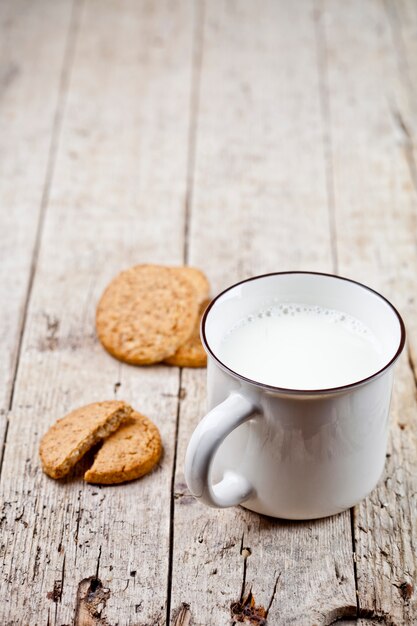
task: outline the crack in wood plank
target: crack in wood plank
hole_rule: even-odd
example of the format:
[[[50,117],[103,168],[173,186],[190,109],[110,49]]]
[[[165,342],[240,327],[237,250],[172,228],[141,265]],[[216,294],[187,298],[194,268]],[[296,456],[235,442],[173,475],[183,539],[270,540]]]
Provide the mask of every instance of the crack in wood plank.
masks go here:
[[[204,32],[205,0],[200,0],[194,3],[194,25],[193,48],[192,55],[193,61],[192,65],[190,99],[190,117],[188,135],[188,147],[187,170],[186,180],[187,184],[185,199],[183,251],[183,256],[184,264],[187,265],[189,261],[189,240],[191,224],[193,197],[195,164],[197,135],[198,115],[200,103],[200,86],[203,58],[204,40],[203,42]]]
[[[356,546],[355,523],[355,507],[350,508],[350,520],[351,524],[350,529],[351,529],[352,551],[352,558],[353,562],[354,576],[356,591],[356,616],[358,616],[360,612],[359,589],[358,576],[356,556]],[[337,572],[337,579],[339,576]]]
[[[81,490],[78,490],[78,494],[77,499],[78,506],[76,514],[75,524],[74,541],[76,545],[75,556],[74,564],[75,563],[76,565],[77,559],[77,554],[78,540],[80,525],[82,517],[83,511],[81,500],[82,492]]]
[[[417,165],[414,153],[415,149],[413,137],[408,125],[405,120],[402,112],[394,108],[391,112],[394,120],[397,126],[400,130],[403,138],[404,155],[410,174],[410,179],[413,185],[414,190],[417,194]]]
[[[97,580],[99,576],[100,564],[102,551],[102,547],[100,544],[99,549],[99,551],[97,559],[96,567],[96,571],[95,576]]]
[[[270,600],[267,606],[266,611],[266,617],[267,617],[274,602],[278,587],[278,584],[280,580],[282,571],[276,577],[275,581]]]
[[[54,603],[61,602],[62,596],[62,592],[64,584],[65,576],[65,554],[63,560],[61,571],[61,576],[59,579],[55,580],[54,585],[52,591],[47,593],[47,598],[53,601]]]
[[[175,499],[175,480],[177,457],[178,440],[179,422],[180,416],[182,380],[182,368],[179,368],[178,385],[177,406],[175,432],[175,437],[173,461],[172,467],[171,484],[170,512],[169,533],[169,548],[168,561],[167,584],[166,620],[166,624],[169,625],[171,617],[171,594],[173,571],[173,555],[174,533]]]
[[[412,375],[416,392],[417,394],[417,364],[413,353],[412,348],[410,343],[407,343],[407,354],[408,362]]]
[[[255,599],[252,590],[252,584],[246,595],[247,570],[247,561],[252,553],[251,547],[244,546],[244,533],[242,533],[240,548],[240,554],[243,558],[243,565],[242,582],[239,600],[231,603],[230,608],[231,616],[233,621],[231,626],[236,626],[237,622],[241,623],[244,622],[250,624],[262,626],[267,626],[267,620],[269,612],[275,599],[279,581],[281,576],[281,571],[277,576],[276,573],[272,592],[266,609],[261,605],[256,605]]]
[[[251,551],[250,547],[244,547],[244,533],[242,533],[240,548],[240,554],[243,558],[243,569],[242,582],[240,596],[239,600],[242,602],[245,594],[246,581],[247,571],[247,560],[251,555]]]

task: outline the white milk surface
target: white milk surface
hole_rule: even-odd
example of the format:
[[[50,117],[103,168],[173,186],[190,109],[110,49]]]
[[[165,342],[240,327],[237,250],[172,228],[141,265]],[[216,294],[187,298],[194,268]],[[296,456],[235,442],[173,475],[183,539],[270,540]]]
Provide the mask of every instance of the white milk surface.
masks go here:
[[[321,307],[290,303],[271,306],[241,321],[225,335],[219,350],[219,357],[229,368],[242,375],[255,381],[278,387],[309,390],[337,387],[356,382],[373,374],[384,366],[382,349],[373,333],[360,321],[342,312]]]

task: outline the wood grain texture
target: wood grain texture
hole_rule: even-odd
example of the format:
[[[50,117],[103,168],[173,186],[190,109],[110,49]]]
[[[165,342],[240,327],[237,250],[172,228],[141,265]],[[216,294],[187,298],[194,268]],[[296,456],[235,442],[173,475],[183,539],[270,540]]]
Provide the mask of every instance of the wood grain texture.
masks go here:
[[[1,624],[133,624],[165,624],[170,527],[170,494],[178,392],[178,369],[165,367],[134,368],[117,363],[99,346],[94,333],[95,305],[104,286],[119,269],[141,261],[182,263],[190,100],[193,11],[190,2],[143,3],[93,0],[80,4],[79,25],[57,155],[17,377],[1,483],[3,508],[2,515],[3,557],[1,579],[8,589],[0,604]],[[143,479],[124,486],[98,487],[82,483],[82,467],[64,482],[51,481],[41,471],[38,456],[39,439],[50,424],[69,409],[94,400],[121,397],[153,419],[160,428],[166,451],[159,468]],[[93,603],[99,589],[109,590]]]
[[[413,182],[412,153],[414,138],[408,122],[413,100],[405,74],[408,61],[403,55],[407,45],[398,47],[399,38],[406,36],[395,31],[399,26],[399,16],[393,18],[392,11],[402,11],[402,5],[352,2],[337,7],[328,1],[321,16],[325,26],[328,61],[328,87],[330,104],[329,131],[332,139],[338,256],[340,272],[367,283],[392,299],[404,316],[408,332],[408,350],[397,366],[393,401],[391,434],[385,473],[377,489],[355,509],[354,522],[359,615],[377,618],[387,624],[406,625],[414,623],[417,618],[417,603],[415,589],[417,558],[417,471],[416,380],[414,355],[417,338],[416,309],[416,268],[417,197]],[[417,14],[409,11],[406,29],[415,33]]]
[[[1,209],[0,222],[0,343],[2,350],[0,365],[0,441],[3,442],[7,411],[9,407],[27,299],[37,248],[39,226],[49,188],[50,173],[53,166],[56,136],[62,102],[65,69],[71,40],[71,0],[56,3],[50,0],[42,0],[36,3],[25,0],[3,1],[0,6],[0,36],[2,43],[0,66],[0,186]]]
[[[195,165],[190,227],[190,262],[207,270],[216,291],[244,277],[268,271],[294,269],[332,270],[331,229],[328,201],[326,152],[321,102],[314,3],[305,2],[302,9],[290,3],[243,3],[207,2],[204,21]],[[327,624],[340,617],[357,615],[349,512],[327,520],[305,523],[280,522],[237,508],[220,511],[206,508],[190,496],[184,483],[183,462],[187,441],[205,409],[205,372],[184,370],[181,382],[186,394],[181,402],[175,494],[174,537],[171,613],[172,623],[178,623],[179,615],[188,615],[193,626],[220,625],[239,621],[242,611],[240,606],[251,589],[258,617],[268,608],[269,624]]]
[[[197,126],[196,155],[189,233],[190,261],[206,269],[216,291],[233,281],[263,271],[308,268],[320,271],[331,270],[333,264],[330,247],[330,227],[327,206],[326,180],[316,47],[313,19],[314,5],[307,0],[300,11],[282,4],[266,2],[261,11],[251,2],[246,1],[230,6],[221,2],[210,2],[206,8]]]

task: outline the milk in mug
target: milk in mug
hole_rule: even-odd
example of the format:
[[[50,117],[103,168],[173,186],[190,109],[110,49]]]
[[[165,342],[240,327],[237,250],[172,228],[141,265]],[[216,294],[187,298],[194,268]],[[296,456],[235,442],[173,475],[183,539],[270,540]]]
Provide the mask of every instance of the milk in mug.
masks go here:
[[[226,334],[220,347],[219,356],[223,363],[237,373],[257,382],[276,387],[300,390],[326,389],[351,384],[372,375],[384,366],[384,357],[382,348],[372,331],[359,320],[341,311],[299,303],[280,303],[265,308],[243,319]]]

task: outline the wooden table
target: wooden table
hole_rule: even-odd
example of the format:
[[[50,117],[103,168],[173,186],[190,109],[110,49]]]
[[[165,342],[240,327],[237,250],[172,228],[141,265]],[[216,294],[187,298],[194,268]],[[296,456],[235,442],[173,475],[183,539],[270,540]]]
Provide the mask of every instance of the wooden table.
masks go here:
[[[1,129],[0,332],[2,347],[0,366],[0,433],[4,446],[1,480],[1,582],[0,621],[1,625],[220,626],[232,623],[231,606],[254,594],[253,613],[269,606],[268,625],[328,625],[340,620],[350,624],[412,625],[417,623],[416,585],[417,241],[417,6],[415,0],[281,1],[229,0],[2,0],[1,8]],[[392,299],[404,316],[408,329],[408,348],[397,366],[387,470],[377,489],[355,509],[328,519],[302,523],[276,521],[236,508],[220,511],[203,507],[188,494],[182,473],[186,444],[205,407],[205,371],[157,366],[138,369],[115,361],[97,343],[94,328],[95,306],[105,284],[121,269],[140,262],[195,265],[206,270],[215,292],[242,278],[269,271],[303,269],[335,272],[368,283]],[[159,425],[165,445],[165,456],[157,472],[129,485],[101,488],[82,483],[82,469],[63,483],[50,480],[41,472],[38,456],[39,439],[55,418],[86,402],[123,397]]]

